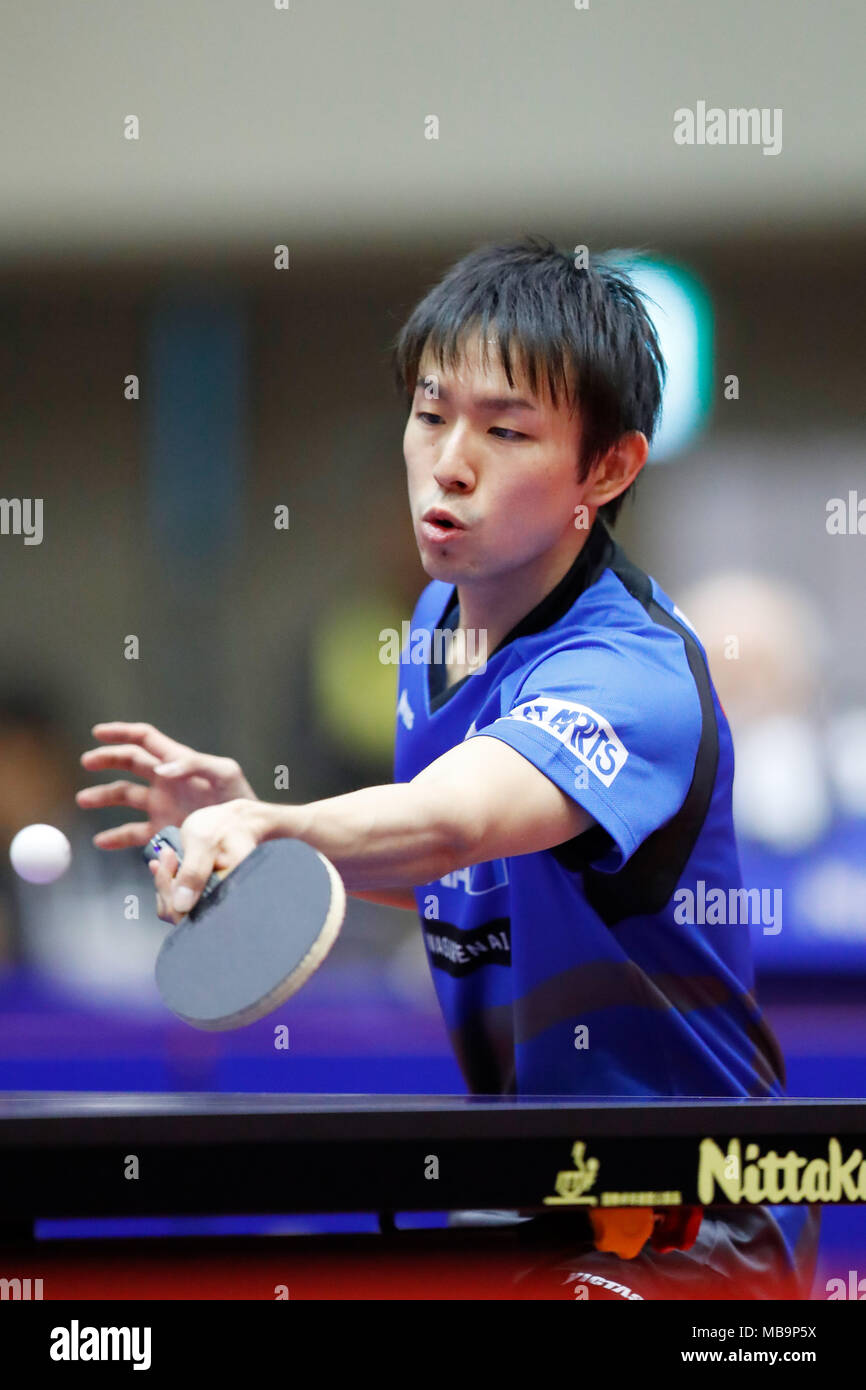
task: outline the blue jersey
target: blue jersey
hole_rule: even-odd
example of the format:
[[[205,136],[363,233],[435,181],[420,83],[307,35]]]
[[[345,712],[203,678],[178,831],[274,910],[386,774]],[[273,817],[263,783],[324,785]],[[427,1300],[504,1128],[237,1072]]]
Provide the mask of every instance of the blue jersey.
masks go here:
[[[783,1094],[784,1068],[778,1045],[755,1000],[748,919],[740,910],[742,884],[732,818],[733,751],[730,733],[696,635],[665,592],[628,559],[598,519],[568,574],[487,656],[486,667],[447,687],[445,665],[434,660],[458,621],[456,589],[434,580],[422,592],[400,660],[394,780],[407,781],[467,737],[494,737],[509,744],[591,814],[596,825],[574,839],[548,850],[478,864],[416,888],[415,895],[435,987],[458,1060],[472,1093],[596,1096],[766,1096]],[[783,1223],[795,1234],[806,1212],[791,1209]]]
[[[730,735],[697,637],[658,585],[631,563],[598,521],[567,576],[488,656],[485,668],[446,688],[444,665],[431,660],[456,618],[456,591],[441,581],[430,582],[417,604],[400,668],[394,780],[407,781],[466,737],[492,736],[508,743],[590,813],[597,825],[556,848],[472,866],[415,890],[437,996],[470,1091],[481,1093],[680,1096],[758,1096],[781,1093],[782,1059],[754,998],[749,928],[728,910],[741,883],[731,806],[733,755]]]

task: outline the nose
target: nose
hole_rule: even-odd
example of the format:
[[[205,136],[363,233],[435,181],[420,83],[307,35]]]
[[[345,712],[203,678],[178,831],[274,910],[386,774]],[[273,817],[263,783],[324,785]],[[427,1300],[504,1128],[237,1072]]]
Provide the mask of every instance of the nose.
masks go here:
[[[475,471],[469,459],[469,449],[466,433],[457,425],[442,442],[432,474],[440,487],[447,491],[454,490],[464,492],[474,487],[475,479]]]

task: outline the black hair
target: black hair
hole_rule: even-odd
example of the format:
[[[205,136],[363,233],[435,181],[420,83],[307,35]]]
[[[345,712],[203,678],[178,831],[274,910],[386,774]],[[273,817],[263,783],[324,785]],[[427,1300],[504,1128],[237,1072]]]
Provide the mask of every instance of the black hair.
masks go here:
[[[665,367],[655,330],[641,295],[622,264],[635,258],[635,253],[619,251],[589,257],[588,268],[576,268],[575,257],[545,238],[531,236],[519,241],[477,248],[458,261],[415,307],[392,345],[392,365],[397,386],[412,405],[422,353],[429,347],[440,367],[458,365],[467,336],[479,331],[485,365],[489,330],[495,328],[500,360],[510,386],[514,387],[513,368],[517,359],[527,373],[529,388],[536,394],[543,379],[556,409],[561,389],[569,410],[581,412],[581,447],[577,473],[581,481],[623,434],[636,429],[651,440],[658,421]],[[599,510],[606,521],[613,523],[632,485]]]

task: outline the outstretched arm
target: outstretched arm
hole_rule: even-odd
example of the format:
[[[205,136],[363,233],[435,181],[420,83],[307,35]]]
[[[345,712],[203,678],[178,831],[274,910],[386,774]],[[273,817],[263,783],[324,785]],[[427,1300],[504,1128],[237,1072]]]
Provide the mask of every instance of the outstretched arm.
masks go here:
[[[543,850],[567,840],[593,824],[590,816],[522,755],[498,738],[478,736],[451,749],[409,782],[372,787],[298,807],[267,807],[265,813],[274,812],[266,839],[288,833],[311,844],[334,862],[349,890],[379,887],[407,887],[428,883],[456,869],[484,861]]]
[[[196,899],[214,867],[231,868],[260,841],[284,836],[301,839],[323,853],[339,870],[348,891],[384,901],[383,889],[402,906],[401,893],[475,863],[544,850],[570,839],[593,825],[591,816],[518,752],[497,738],[480,736],[467,740],[437,759],[410,782],[377,786],[303,805],[283,806],[244,799],[196,812],[183,824],[185,856],[172,888],[190,888]]]

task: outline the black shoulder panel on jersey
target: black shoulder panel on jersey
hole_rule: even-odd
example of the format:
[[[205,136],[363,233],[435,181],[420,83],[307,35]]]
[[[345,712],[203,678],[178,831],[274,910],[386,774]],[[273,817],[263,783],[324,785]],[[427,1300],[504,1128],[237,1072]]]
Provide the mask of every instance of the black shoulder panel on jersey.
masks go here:
[[[598,859],[612,842],[606,831],[596,837],[596,826],[551,851],[565,867],[582,872],[587,902],[609,927],[632,916],[653,914],[661,910],[670,899],[693,850],[710,806],[718,766],[719,736],[709,676],[700,648],[689,628],[670,615],[653,597],[650,578],[616,546],[608,565],[630,594],[639,602],[653,621],[681,635],[700,702],[702,727],[692,780],[680,810],[665,824],[648,836],[619,872],[603,874],[587,861]]]

